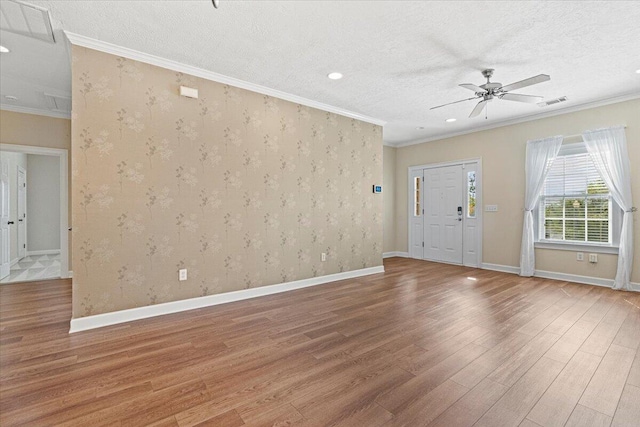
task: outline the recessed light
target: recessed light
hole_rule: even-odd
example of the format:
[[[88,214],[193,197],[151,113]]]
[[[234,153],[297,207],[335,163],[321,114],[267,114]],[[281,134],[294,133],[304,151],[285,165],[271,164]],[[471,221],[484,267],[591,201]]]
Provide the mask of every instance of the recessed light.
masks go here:
[[[0,53],[9,53],[10,51],[11,50],[4,46],[2,46],[0,44]]]
[[[640,74],[640,69],[637,69],[635,72],[638,74]]]
[[[15,96],[10,95],[6,95],[5,98],[8,100],[12,101],[16,101],[18,98]]]
[[[449,118],[445,120],[447,123],[451,123],[456,121],[458,119],[454,118]]]
[[[338,72],[333,72],[329,74],[326,76],[330,79],[335,80],[341,79],[343,76],[344,75]]]
[[[421,126],[420,127],[416,127],[416,130],[424,130],[425,128]]]

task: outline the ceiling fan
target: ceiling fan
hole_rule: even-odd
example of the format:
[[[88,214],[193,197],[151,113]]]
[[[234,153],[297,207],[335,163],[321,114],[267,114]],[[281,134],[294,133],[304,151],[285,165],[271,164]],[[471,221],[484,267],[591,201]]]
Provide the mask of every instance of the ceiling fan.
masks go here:
[[[487,79],[487,83],[479,86],[468,83],[460,84],[461,87],[474,91],[475,95],[474,97],[430,108],[433,109],[470,100],[481,99],[469,116],[471,118],[478,116],[485,108],[489,101],[495,98],[513,101],[529,103],[537,103],[543,99],[543,96],[538,96],[510,93],[511,91],[550,80],[550,76],[545,74],[541,74],[527,79],[503,86],[500,82],[490,82],[490,79],[493,75],[494,69],[486,69],[482,71],[482,75]]]

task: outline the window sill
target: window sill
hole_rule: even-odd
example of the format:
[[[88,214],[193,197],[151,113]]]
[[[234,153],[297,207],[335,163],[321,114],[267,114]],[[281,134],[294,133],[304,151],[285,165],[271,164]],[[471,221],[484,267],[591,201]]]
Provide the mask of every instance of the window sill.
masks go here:
[[[537,249],[548,249],[569,251],[578,252],[602,253],[609,254],[618,254],[620,248],[612,246],[604,246],[580,244],[574,243],[570,243],[548,242],[539,241],[534,243],[534,247]]]

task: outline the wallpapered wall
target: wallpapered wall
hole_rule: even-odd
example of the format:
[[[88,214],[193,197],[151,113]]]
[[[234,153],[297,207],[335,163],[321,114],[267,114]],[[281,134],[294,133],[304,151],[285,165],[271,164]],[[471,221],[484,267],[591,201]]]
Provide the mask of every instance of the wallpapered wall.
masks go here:
[[[382,182],[382,128],[374,125],[86,48],[73,46],[72,184],[73,190],[73,317],[79,317],[382,265],[382,196],[372,194],[372,184]],[[177,95],[180,84],[199,89],[199,99],[188,99]],[[178,282],[178,269],[188,268],[188,281]],[[327,252],[327,262],[321,262],[321,252]]]

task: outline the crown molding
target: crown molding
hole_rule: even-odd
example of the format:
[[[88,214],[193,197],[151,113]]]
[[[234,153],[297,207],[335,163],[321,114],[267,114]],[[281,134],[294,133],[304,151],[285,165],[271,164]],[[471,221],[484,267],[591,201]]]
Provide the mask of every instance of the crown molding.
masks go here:
[[[386,121],[367,116],[340,108],[295,95],[228,76],[168,59],[149,54],[70,32],[64,31],[71,44],[96,50],[179,72],[244,89],[299,104],[374,124],[384,126]]]
[[[0,103],[0,110],[12,111],[13,112],[45,116],[56,118],[70,119],[71,115],[70,113],[52,111],[52,110],[43,109],[27,107],[20,106],[2,103]]]
[[[458,132],[447,133],[424,139],[415,140],[393,144],[385,142],[384,145],[397,148],[420,144],[478,132],[541,119],[575,112],[579,111],[608,105],[636,99],[640,99],[640,92],[634,92],[610,98],[589,102],[552,111],[534,114],[519,118],[505,120],[488,125]]]

